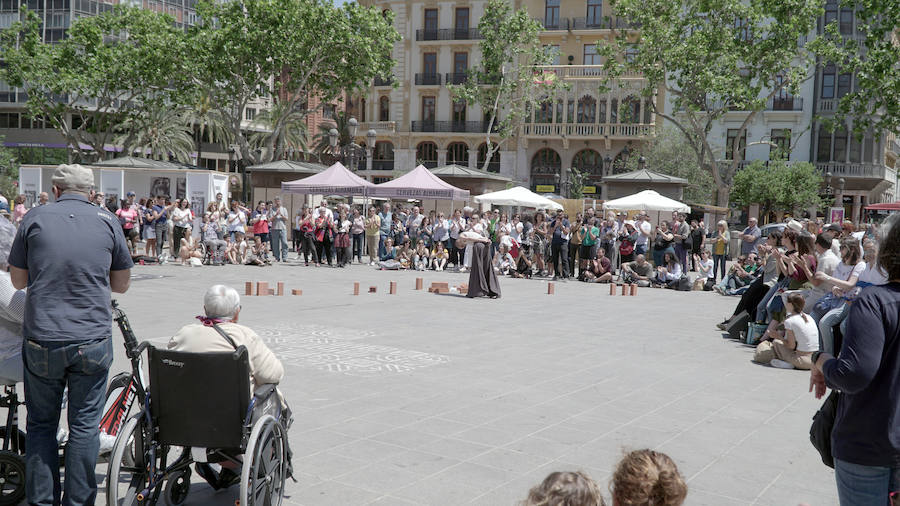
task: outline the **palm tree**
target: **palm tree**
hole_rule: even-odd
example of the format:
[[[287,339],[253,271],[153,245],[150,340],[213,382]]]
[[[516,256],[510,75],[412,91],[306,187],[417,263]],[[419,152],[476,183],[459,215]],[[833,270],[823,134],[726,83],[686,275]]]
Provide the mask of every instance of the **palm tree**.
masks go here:
[[[172,157],[185,163],[189,162],[194,143],[186,125],[185,118],[182,111],[159,107],[127,117],[118,127],[122,132],[115,139],[115,143],[123,146],[124,152],[129,154],[138,151],[152,159],[167,160]]]
[[[194,139],[195,150],[197,154],[197,161],[199,165],[202,153],[202,143],[207,132],[211,143],[218,143],[225,149],[230,142],[233,136],[226,120],[219,109],[214,108],[209,92],[201,91],[197,101],[193,106],[185,109],[184,118],[188,125],[194,127],[195,132]]]
[[[344,146],[351,142],[348,123],[350,118],[344,112],[337,112],[334,119],[334,125],[327,123],[319,124],[319,131],[314,137],[315,146],[314,149],[321,163],[322,155],[335,156],[334,150],[331,146],[329,133],[332,128],[336,128],[339,133],[338,146]]]
[[[306,115],[304,111],[299,110],[284,102],[277,102],[268,110],[263,111],[253,120],[253,125],[262,129],[251,133],[249,140],[252,147],[261,150],[262,155],[261,162],[282,159],[290,152],[306,153],[308,149],[308,129],[305,121]]]

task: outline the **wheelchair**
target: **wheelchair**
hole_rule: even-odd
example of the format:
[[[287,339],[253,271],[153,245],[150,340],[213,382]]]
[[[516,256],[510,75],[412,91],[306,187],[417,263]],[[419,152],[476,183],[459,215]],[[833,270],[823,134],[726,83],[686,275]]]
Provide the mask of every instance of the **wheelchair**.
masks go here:
[[[185,503],[191,488],[192,463],[219,463],[240,469],[240,496],[236,504],[243,506],[278,506],[282,503],[286,478],[291,474],[287,433],[289,414],[282,412],[281,401],[274,385],[262,385],[251,395],[248,355],[245,346],[239,346],[234,352],[192,353],[158,349],[141,342],[141,348],[147,348],[150,385],[142,407],[129,418],[118,434],[111,456],[106,479],[107,503],[113,505],[136,505],[155,504],[163,494],[166,504],[177,505]]]
[[[0,429],[0,439],[2,439],[2,446],[0,450],[0,506],[19,504],[25,497],[25,433],[18,428],[18,408],[24,404],[17,394],[15,383],[0,383],[3,388],[3,393],[0,397],[0,407],[8,409],[6,422]]]

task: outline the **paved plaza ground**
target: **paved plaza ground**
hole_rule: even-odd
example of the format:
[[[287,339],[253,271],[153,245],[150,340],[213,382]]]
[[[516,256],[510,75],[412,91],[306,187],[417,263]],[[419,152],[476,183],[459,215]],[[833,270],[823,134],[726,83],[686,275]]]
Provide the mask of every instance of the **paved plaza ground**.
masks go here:
[[[713,325],[730,313],[737,300],[712,293],[641,289],[637,297],[608,297],[608,286],[557,282],[555,295],[547,295],[547,281],[501,279],[502,299],[476,299],[414,291],[415,280],[465,282],[467,274],[378,271],[358,264],[341,270],[282,264],[267,268],[236,266],[215,267],[137,266],[129,293],[117,297],[128,314],[139,338],[161,344],[201,312],[203,290],[218,281],[244,291],[244,281],[285,281],[286,290],[303,289],[303,296],[242,297],[241,322],[256,330],[284,363],[286,372],[282,387],[297,419],[290,432],[297,483],[288,482],[286,505],[513,505],[553,470],[584,470],[606,489],[613,468],[625,450],[648,447],[666,452],[675,460],[689,484],[688,505],[837,505],[833,473],[823,465],[807,439],[811,418],[820,403],[807,392],[809,374],[751,364],[752,349],[722,338]],[[239,488],[215,492],[195,477],[188,504],[232,505]],[[118,330],[114,371],[127,369]],[[398,294],[388,295],[389,281],[398,282]],[[361,282],[362,294],[352,296],[353,281]],[[371,284],[379,287],[376,294],[365,293]]]

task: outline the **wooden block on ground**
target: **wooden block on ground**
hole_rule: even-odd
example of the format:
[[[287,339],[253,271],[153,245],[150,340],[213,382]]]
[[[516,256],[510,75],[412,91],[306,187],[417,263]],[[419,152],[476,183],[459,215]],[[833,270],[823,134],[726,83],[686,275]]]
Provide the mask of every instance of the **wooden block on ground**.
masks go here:
[[[277,295],[279,296],[283,296],[284,294],[284,283],[282,282],[278,282],[277,285]]]
[[[292,289],[291,291],[292,295],[293,295],[297,296],[302,295],[302,290],[298,289]]]
[[[467,284],[462,284],[458,286],[457,289],[460,294],[467,294],[468,287]]]
[[[623,284],[622,286],[621,295],[624,296],[628,295],[628,286],[627,284]]]
[[[253,290],[253,282],[245,282],[245,294],[246,296],[250,296],[254,295]]]
[[[396,294],[397,286],[396,282],[395,281],[391,281],[389,285],[389,294]]]
[[[375,286],[370,286],[369,289],[369,293],[376,293],[377,291],[377,287]]]
[[[448,286],[446,287],[442,286],[434,289],[433,293],[441,294],[445,294],[450,293],[450,290]]]
[[[553,282],[549,282],[548,285],[547,290],[547,294],[550,295],[554,294],[555,292],[555,286]]]
[[[610,291],[609,295],[613,296],[616,295],[617,284],[615,283],[611,283],[610,286]]]
[[[268,295],[273,296],[274,296],[276,292],[274,288],[269,288],[268,291]]]
[[[415,290],[422,290],[424,281],[423,278],[418,277],[420,278],[416,278],[415,286]]]
[[[427,291],[430,293],[434,293],[435,290],[434,287],[429,287]]]
[[[433,282],[431,285],[431,289],[434,290],[441,289],[445,289],[449,291],[449,283],[447,282]]]
[[[637,294],[637,288],[638,288],[637,284],[631,284],[630,287],[630,296],[636,296]]]
[[[359,295],[360,287],[360,283],[358,282],[354,282],[353,295]]]
[[[257,295],[261,296],[268,295],[268,283],[266,282],[257,282]]]

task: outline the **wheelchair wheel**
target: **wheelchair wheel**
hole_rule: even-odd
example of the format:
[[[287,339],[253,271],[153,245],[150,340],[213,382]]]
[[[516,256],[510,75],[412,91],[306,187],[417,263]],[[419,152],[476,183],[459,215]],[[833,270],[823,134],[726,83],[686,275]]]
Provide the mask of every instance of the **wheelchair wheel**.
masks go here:
[[[240,506],[280,506],[283,498],[286,475],[286,435],[282,425],[272,415],[265,415],[254,424],[244,458],[241,480],[240,501]]]
[[[191,481],[191,472],[189,467],[181,471],[174,473],[168,477],[164,492],[166,503],[170,506],[181,506],[186,500],[190,491]]]
[[[123,505],[127,506],[149,504],[149,500],[142,495],[149,482],[149,443],[150,439],[147,433],[143,416],[143,411],[139,411],[130,418],[120,430],[113,448],[107,473],[107,505]]]
[[[0,451],[0,505],[4,506],[9,505],[18,505],[25,497],[25,462],[21,455],[9,451]]]

